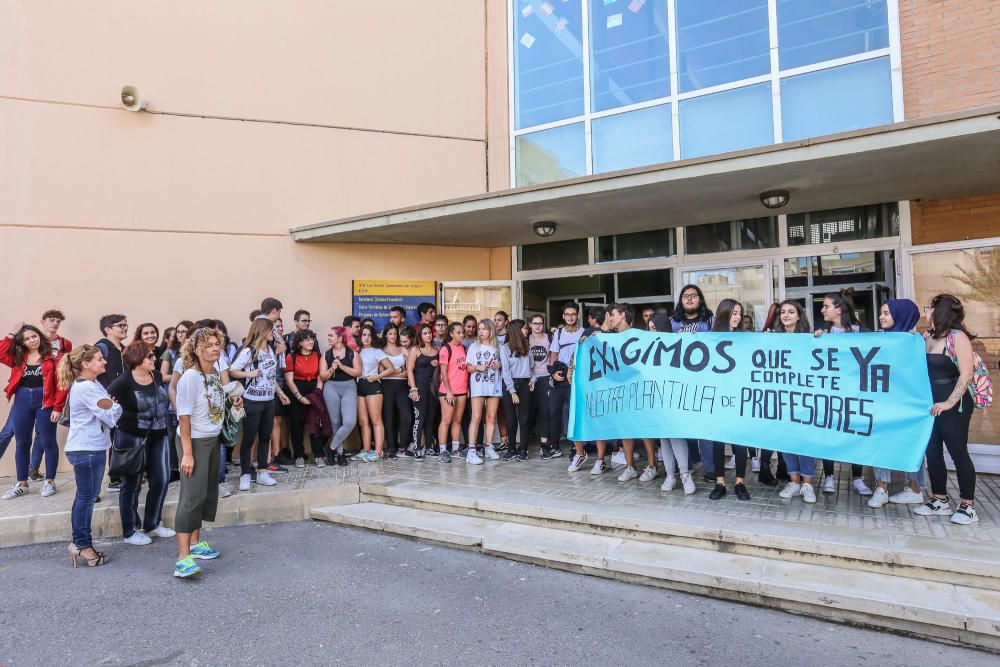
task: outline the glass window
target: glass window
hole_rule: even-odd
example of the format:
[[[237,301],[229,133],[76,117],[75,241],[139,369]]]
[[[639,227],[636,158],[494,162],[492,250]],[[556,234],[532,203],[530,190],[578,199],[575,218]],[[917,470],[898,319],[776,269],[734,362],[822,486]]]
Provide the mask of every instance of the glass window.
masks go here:
[[[515,96],[515,125],[519,129],[580,115],[584,113],[582,25],[581,0],[535,0],[531,1],[517,0],[514,4],[514,32],[513,36]]]
[[[661,0],[646,2],[638,0],[615,2],[591,0],[590,7],[591,65],[592,89],[592,111],[599,111],[664,97],[670,95],[669,64],[666,8],[668,4]]]
[[[736,81],[770,72],[769,35],[767,0],[676,0],[678,68],[680,92],[686,92]]]
[[[899,235],[899,223],[898,204],[892,203],[862,206],[806,213],[790,214],[787,219],[788,235],[788,244],[792,246],[889,237]]]
[[[675,243],[676,234],[674,229],[662,229],[651,231],[598,237],[597,242],[597,262],[603,262],[640,259],[671,256],[676,254]]]
[[[739,150],[773,143],[771,84],[765,83],[680,101],[679,110],[681,157],[688,158]]]
[[[789,69],[888,47],[888,16],[886,0],[791,0],[777,0],[779,59],[781,69]]]
[[[781,80],[782,127],[783,139],[789,141],[891,123],[893,119],[891,78],[889,58],[885,57],[786,78]]]
[[[1000,246],[994,246],[912,254],[912,262],[915,293],[914,299],[919,306],[928,306],[935,295],[945,293],[956,295],[962,300],[966,312],[965,325],[977,338],[972,341],[973,349],[982,357],[995,388],[1000,382],[998,367],[1000,360],[1000,297]],[[969,433],[969,443],[1000,445],[1000,411],[994,410],[974,410]],[[922,332],[927,324],[922,320],[918,326]]]
[[[671,294],[670,269],[665,269],[658,270],[623,272],[617,274],[617,300],[653,297],[658,297]]]
[[[519,259],[519,270],[524,271],[566,266],[571,266],[587,264],[589,260],[587,239],[574,239],[520,246]]]
[[[686,253],[695,254],[778,247],[778,236],[777,219],[772,216],[725,222],[690,226],[685,228],[685,239]]]
[[[582,122],[543,131],[516,136],[515,141],[516,185],[521,186],[572,178],[586,174],[586,165],[584,127]]]
[[[813,285],[835,285],[878,280],[884,279],[885,268],[883,263],[884,253],[868,252],[859,252],[819,256],[813,258],[815,265],[813,277]]]
[[[786,288],[793,287],[803,287],[809,285],[809,277],[812,271],[811,262],[812,258],[808,257],[798,257],[784,259],[784,266],[785,284]]]
[[[766,287],[764,267],[759,265],[691,271],[684,271],[684,284],[696,284],[704,293],[708,307],[714,311],[718,303],[725,298],[735,299],[742,304],[745,315],[750,314],[753,320],[753,330],[760,330],[766,317],[765,300],[765,291]]]
[[[442,307],[441,314],[445,315],[452,321],[461,321],[463,317],[470,314],[475,316],[479,319],[492,318],[497,311],[502,310],[510,314],[512,302],[512,292],[510,286],[475,286],[453,287],[445,285],[442,289]]]
[[[592,153],[594,174],[666,162],[673,159],[672,124],[670,105],[662,105],[592,120]]]

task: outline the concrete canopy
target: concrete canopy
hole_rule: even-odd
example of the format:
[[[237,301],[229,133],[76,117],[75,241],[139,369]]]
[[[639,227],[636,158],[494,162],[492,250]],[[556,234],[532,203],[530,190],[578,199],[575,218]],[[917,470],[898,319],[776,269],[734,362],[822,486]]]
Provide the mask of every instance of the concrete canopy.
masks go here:
[[[497,247],[616,234],[785,213],[792,213],[898,200],[937,199],[1000,192],[1000,106],[724,154],[489,193],[413,207],[292,228],[293,240],[347,243],[378,243]],[[768,210],[759,202],[759,192],[780,188],[790,192],[790,204],[777,211]],[[555,236],[542,240],[531,229],[536,221],[554,221],[559,225]]]

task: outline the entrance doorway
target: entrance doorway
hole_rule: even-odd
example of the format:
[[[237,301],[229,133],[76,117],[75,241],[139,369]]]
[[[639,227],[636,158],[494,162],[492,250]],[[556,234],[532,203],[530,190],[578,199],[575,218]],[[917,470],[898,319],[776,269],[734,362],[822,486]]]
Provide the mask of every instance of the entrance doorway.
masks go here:
[[[895,271],[895,251],[885,250],[805,257],[787,258],[785,262],[785,297],[798,301],[810,315],[812,327],[819,328],[823,325],[822,304],[825,295],[847,288],[854,289],[853,300],[858,321],[866,328],[873,331],[878,329],[878,314],[882,305],[896,294]]]
[[[627,302],[636,307],[638,319],[642,307],[648,306],[664,308],[672,313],[673,301],[671,290],[671,270],[666,268],[646,271],[614,272],[575,276],[526,280],[522,284],[522,301],[525,318],[537,313],[543,314],[550,328],[559,326],[562,322],[562,306],[569,301],[577,302],[581,308],[581,324],[586,324],[586,310],[593,306],[604,306],[617,300]]]

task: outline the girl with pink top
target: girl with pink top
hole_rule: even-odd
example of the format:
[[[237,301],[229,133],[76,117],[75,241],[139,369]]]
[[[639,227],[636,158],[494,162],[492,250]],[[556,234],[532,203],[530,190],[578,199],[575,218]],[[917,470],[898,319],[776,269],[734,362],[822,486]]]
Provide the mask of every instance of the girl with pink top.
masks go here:
[[[461,343],[464,333],[463,325],[459,322],[453,322],[449,327],[441,348],[439,359],[441,381],[438,393],[441,409],[441,419],[438,435],[441,462],[450,463],[452,454],[458,455],[460,445],[461,425],[467,399],[469,377],[466,367],[466,349]],[[447,447],[449,432],[451,436],[451,454]]]

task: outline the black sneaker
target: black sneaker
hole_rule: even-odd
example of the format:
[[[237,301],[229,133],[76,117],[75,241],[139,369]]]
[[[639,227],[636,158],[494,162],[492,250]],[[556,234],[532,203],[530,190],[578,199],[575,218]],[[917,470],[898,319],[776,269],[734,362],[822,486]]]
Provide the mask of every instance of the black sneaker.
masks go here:
[[[340,453],[336,457],[336,465],[341,467],[345,467],[349,465],[348,458],[346,454]]]
[[[120,479],[116,480],[109,481],[107,489],[108,493],[116,493],[120,491],[121,481]]]
[[[514,461],[517,455],[515,451],[509,449],[501,458],[502,461],[507,462]]]
[[[494,448],[496,452],[500,452],[507,451],[508,449],[508,443],[504,442],[502,442],[497,445]]]
[[[38,468],[30,468],[28,474],[28,480],[33,481],[41,481],[45,478],[40,473]]]
[[[710,493],[708,497],[712,500],[718,500],[722,498],[727,495],[727,491],[725,485],[716,483],[716,484]]]
[[[517,458],[515,459],[519,462],[524,462],[528,459],[528,454],[526,450],[522,450],[517,453]]]
[[[414,459],[414,462],[422,462],[424,457],[424,449],[417,449],[413,451],[407,450],[406,454],[410,456]]]
[[[274,463],[285,466],[294,465],[295,461],[284,452],[280,452],[273,460]]]
[[[542,446],[540,449],[540,458],[543,460],[548,460],[554,457],[551,451],[548,446]]]
[[[398,457],[396,450],[392,449],[391,449],[386,453],[385,458],[391,460],[396,460]]]
[[[738,499],[742,501],[748,501],[751,497],[749,491],[743,483],[737,483],[734,488],[735,493]]]
[[[551,449],[551,458],[558,458],[563,456],[563,454],[560,446],[557,445]]]
[[[778,486],[778,481],[771,472],[769,468],[762,467],[758,475],[758,481],[762,484],[773,487]]]
[[[408,448],[403,452],[403,456],[410,458],[417,458],[415,453],[412,449]]]
[[[707,483],[715,483],[716,479],[717,478],[713,475],[705,474],[703,477],[703,481]]]

